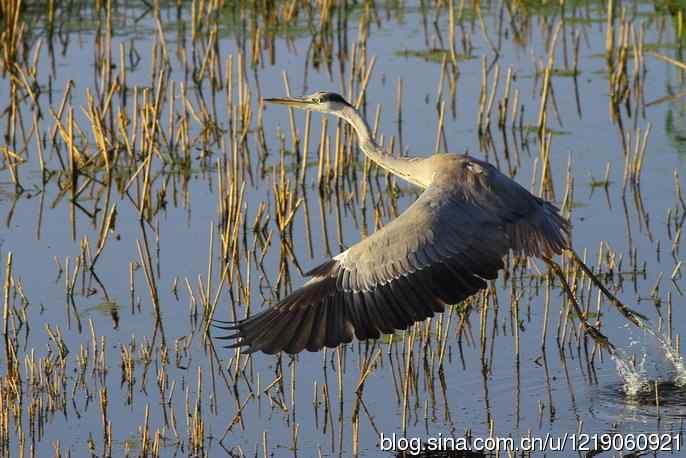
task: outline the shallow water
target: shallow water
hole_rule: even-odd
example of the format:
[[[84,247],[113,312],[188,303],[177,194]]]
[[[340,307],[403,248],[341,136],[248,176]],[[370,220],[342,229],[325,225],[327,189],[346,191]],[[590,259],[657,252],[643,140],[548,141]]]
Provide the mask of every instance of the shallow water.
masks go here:
[[[67,349],[63,406],[47,414],[48,421],[34,443],[36,457],[52,454],[57,440],[64,455],[83,456],[92,439],[97,454],[104,447],[99,391],[106,388],[115,455],[139,455],[147,408],[149,435],[161,432],[164,456],[194,453],[219,457],[235,453],[289,455],[377,456],[379,435],[402,434],[402,377],[406,356],[401,332],[394,345],[355,343],[338,352],[284,356],[253,355],[234,385],[235,353],[203,344],[203,325],[189,318],[189,311],[206,290],[211,232],[213,241],[211,298],[216,294],[221,276],[218,158],[233,164],[233,146],[225,140],[193,145],[191,174],[161,168],[164,150],[155,159],[156,192],[164,181],[167,204],[146,226],[159,296],[163,333],[159,330],[136,242],[144,242],[132,186],[130,197],[111,191],[117,210],[115,226],[94,270],[98,280],[80,270],[72,305],[65,291],[65,259],[72,273],[85,236],[94,254],[100,226],[78,209],[73,238],[68,195],[62,197],[55,179],[43,186],[35,140],[29,144],[28,161],[18,169],[25,192],[16,196],[8,169],[0,170],[0,210],[7,228],[0,234],[0,254],[13,253],[13,273],[28,301],[25,311],[30,330],[19,342],[21,368],[26,355],[55,358],[56,348],[43,324],[59,328]],[[481,3],[482,24],[472,5],[462,4],[456,39],[458,55],[465,55],[463,42],[471,42],[470,59],[459,60],[454,106],[446,80],[437,99],[442,63],[406,52],[448,47],[449,14],[421,4],[389,2],[371,12],[358,5],[338,22],[330,73],[309,55],[318,21],[299,18],[296,24],[261,36],[275,49],[263,52],[260,65],[250,66],[252,19],[242,6],[229,4],[219,12],[215,45],[224,73],[227,56],[232,56],[234,79],[241,49],[245,51],[245,89],[253,112],[245,139],[252,176],[242,175],[246,227],[239,228],[249,247],[257,242],[251,227],[261,202],[267,202],[273,241],[264,249],[263,271],[253,256],[240,249],[240,268],[254,312],[272,299],[283,251],[274,213],[274,181],[278,179],[280,135],[289,152],[283,156],[288,171],[300,168],[292,149],[287,109],[265,106],[262,119],[269,155],[261,162],[257,134],[258,98],[285,94],[282,73],[287,73],[293,95],[322,89],[347,93],[350,47],[359,37],[359,18],[372,13],[365,48],[367,59],[376,58],[366,91],[366,115],[373,121],[378,104],[382,106],[378,132],[405,154],[426,156],[435,150],[440,101],[445,102],[445,149],[487,158],[528,188],[534,176],[537,192],[541,169],[536,126],[548,41],[561,16],[557,7]],[[604,4],[583,1],[566,7],[554,58],[556,70],[570,69],[575,34],[579,36],[579,75],[553,74],[554,100],[548,106],[548,126],[551,130],[550,171],[557,203],[562,204],[568,172],[574,183],[572,214],[575,249],[595,265],[600,241],[605,241],[602,269],[622,257],[609,279],[620,297],[667,333],[669,312],[675,343],[685,328],[681,274],[672,275],[681,258],[675,224],[684,214],[675,191],[675,170],[683,187],[686,146],[686,98],[649,104],[685,90],[684,73],[646,53],[641,107],[622,108],[624,134],[610,115],[606,58],[606,14]],[[481,347],[480,299],[461,325],[458,313],[452,316],[443,376],[418,343],[412,355],[417,384],[410,391],[406,436],[513,436],[597,432],[681,432],[686,390],[671,382],[658,383],[659,409],[653,393],[626,396],[621,378],[607,352],[588,363],[592,340],[578,347],[574,338],[560,350],[556,343],[556,328],[564,301],[559,289],[551,289],[545,351],[541,347],[546,286],[533,277],[505,280],[495,282],[497,305],[491,301],[485,325],[485,353]],[[372,176],[364,210],[359,208],[362,162],[350,167],[359,174],[323,199],[316,188],[321,117],[314,114],[304,200],[293,218],[293,252],[305,271],[354,242],[412,202],[417,194],[411,185],[398,182],[399,192],[391,192],[383,175]],[[40,36],[44,42],[36,70],[38,84],[54,91],[40,95],[42,133],[48,135],[56,122],[47,107],[58,108],[68,81],[74,81],[70,102],[75,122],[86,127],[87,88],[93,93],[99,82],[96,61],[97,13],[85,7],[60,20],[62,33],[52,36],[54,54],[49,58],[43,15],[29,13],[33,46]],[[171,70],[167,80],[187,84],[195,115],[188,122],[193,136],[203,133],[201,99],[223,129],[231,130],[225,90],[213,101],[207,79],[197,91],[188,75],[193,46],[190,4],[178,11],[170,4],[159,11]],[[127,53],[128,86],[151,87],[150,64],[159,36],[153,12],[120,2],[113,17],[112,60],[118,65],[119,49],[134,46],[142,60],[134,67]],[[678,38],[674,18],[650,2],[624,5],[634,27],[643,27],[645,46],[681,61],[685,37]],[[659,351],[606,302],[601,308],[602,331],[620,348],[637,339],[646,350],[652,381],[668,377]],[[490,87],[496,63],[501,76],[492,121],[493,148],[482,149],[477,126],[483,57]],[[622,136],[651,127],[639,187],[623,186]],[[509,67],[523,108],[523,129],[497,129],[497,107]],[[98,341],[105,337],[108,374],[79,380],[75,362],[81,345],[91,355],[91,322]],[[229,318],[234,303],[242,317],[244,303],[236,286],[222,290],[214,317]],[[135,379],[130,397],[119,354],[135,341]],[[355,393],[366,350],[376,360],[359,399]],[[202,450],[190,448],[193,412],[203,418]],[[403,80],[402,125],[395,116],[397,80]],[[59,170],[59,160],[48,144],[45,154],[48,169]],[[510,300],[513,290],[521,294],[518,326]],[[139,347],[149,342],[153,361],[146,369]],[[163,366],[167,393],[163,402],[156,381]],[[611,165],[608,187],[590,185],[603,177],[607,163]],[[294,288],[303,282],[291,258],[290,273]],[[132,303],[128,272],[133,262],[136,288]],[[34,114],[27,105],[20,114],[29,127]],[[296,112],[293,117],[302,136],[305,114]],[[9,94],[9,78],[0,78],[0,94]],[[582,300],[596,311],[596,291]],[[323,386],[331,396],[330,411],[324,411]],[[544,263],[516,274],[546,272]],[[93,133],[84,128],[84,144],[94,146]],[[19,433],[11,431],[11,450],[19,448]],[[199,51],[209,48],[204,31],[197,42]],[[659,305],[651,296],[660,273]],[[514,327],[519,328],[519,354],[515,353]],[[335,139],[335,122],[329,119],[330,143]],[[160,118],[166,123],[170,112],[167,104]],[[99,207],[104,206],[104,194],[96,192]],[[312,253],[304,235],[311,230]],[[184,111],[181,99],[175,100],[175,110]],[[23,414],[24,432],[28,431],[28,413]],[[243,420],[231,425],[239,409]],[[94,197],[80,201],[92,207]],[[338,52],[346,39],[347,53]],[[118,93],[113,103],[124,106]],[[0,97],[0,109],[10,102]]]

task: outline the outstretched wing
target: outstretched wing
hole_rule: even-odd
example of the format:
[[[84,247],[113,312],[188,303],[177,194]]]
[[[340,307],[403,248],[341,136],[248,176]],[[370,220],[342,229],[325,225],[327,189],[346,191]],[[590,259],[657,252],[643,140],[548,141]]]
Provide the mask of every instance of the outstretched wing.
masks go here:
[[[360,339],[378,338],[380,334],[402,329],[444,310],[444,305],[458,303],[486,286],[486,280],[495,279],[503,264],[503,258],[510,250],[527,255],[558,254],[569,245],[569,224],[553,205],[536,197],[487,163],[457,156],[446,169],[437,173],[431,186],[400,216],[367,238],[309,272],[310,281],[270,308],[246,319],[223,327],[236,332],[223,338],[236,340],[231,347],[246,346],[251,351],[298,353],[304,349],[314,351],[350,342],[354,336]]]

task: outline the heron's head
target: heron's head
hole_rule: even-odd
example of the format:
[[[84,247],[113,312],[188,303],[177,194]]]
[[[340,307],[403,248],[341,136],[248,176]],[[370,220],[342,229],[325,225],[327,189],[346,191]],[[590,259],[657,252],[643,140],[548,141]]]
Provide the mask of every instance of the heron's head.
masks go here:
[[[331,92],[319,91],[313,94],[301,97],[267,98],[264,99],[265,102],[286,105],[290,107],[336,115],[341,115],[345,110],[351,106],[341,95]]]

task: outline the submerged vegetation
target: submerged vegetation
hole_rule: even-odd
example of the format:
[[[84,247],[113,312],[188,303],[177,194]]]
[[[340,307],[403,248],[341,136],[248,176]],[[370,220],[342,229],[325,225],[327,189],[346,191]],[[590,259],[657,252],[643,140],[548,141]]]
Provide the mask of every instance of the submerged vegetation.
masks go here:
[[[608,419],[586,396],[616,374],[607,352],[586,335],[574,312],[575,306],[618,347],[636,337],[587,274],[568,258],[561,258],[564,277],[579,303],[570,302],[556,273],[515,256],[488,289],[405,332],[300,357],[251,355],[214,346],[210,319],[243,319],[301,284],[303,271],[396,217],[415,197],[415,190],[364,160],[349,129],[336,119],[267,109],[261,97],[334,88],[366,113],[381,144],[394,154],[467,151],[486,159],[541,197],[557,202],[575,226],[574,246],[611,292],[650,317],[662,340],[662,354],[678,355],[684,319],[680,240],[686,213],[680,160],[686,150],[683,123],[686,103],[685,6],[680,2],[479,2],[429,1],[409,2],[177,0],[164,2],[0,0],[0,192],[4,354],[0,382],[0,456],[376,456],[380,432],[411,435],[499,436],[609,430],[678,430],[683,413],[666,396],[683,396],[678,387],[651,380],[656,396],[621,405],[628,410]]]

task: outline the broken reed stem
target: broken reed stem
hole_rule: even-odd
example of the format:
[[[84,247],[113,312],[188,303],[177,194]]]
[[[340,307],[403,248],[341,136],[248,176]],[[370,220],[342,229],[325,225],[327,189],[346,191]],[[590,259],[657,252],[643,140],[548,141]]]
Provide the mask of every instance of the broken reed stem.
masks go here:
[[[660,54],[656,52],[650,52],[650,54],[654,56],[656,58],[663,61],[675,66],[682,70],[686,71],[686,63],[679,61],[676,60],[662,54]]]
[[[408,419],[409,393],[409,386],[411,382],[411,374],[410,374],[415,335],[416,335],[417,323],[412,328],[411,332],[407,333],[405,352],[404,382],[403,387],[402,410],[402,427],[403,435],[405,435],[407,431]]]
[[[614,23],[615,13],[614,0],[608,0],[607,18],[606,33],[606,54],[608,59],[612,59],[614,51]]]
[[[548,51],[548,56],[544,72],[543,85],[537,123],[540,138],[544,139],[544,131],[546,127],[546,113],[548,101],[550,95],[552,82],[551,79],[554,67],[554,61],[557,39],[562,23],[560,20],[555,26]]]
[[[312,112],[308,110],[306,113],[305,122],[305,128],[303,141],[302,145],[301,166],[299,177],[299,182],[302,186],[305,182],[306,174],[308,163],[309,144],[311,124]]]
[[[3,335],[5,343],[6,361],[8,369],[14,367],[12,356],[13,352],[10,346],[9,329],[10,303],[9,305],[11,282],[12,284],[12,267],[13,255],[10,251],[7,256],[4,287],[3,302]]]

